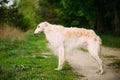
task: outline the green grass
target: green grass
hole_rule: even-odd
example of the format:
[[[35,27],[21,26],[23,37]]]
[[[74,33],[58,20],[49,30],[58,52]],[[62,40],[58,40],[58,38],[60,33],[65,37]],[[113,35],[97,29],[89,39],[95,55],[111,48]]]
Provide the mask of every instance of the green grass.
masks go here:
[[[114,59],[114,61],[108,65],[111,66],[115,69],[116,69],[120,70],[120,59]]]
[[[113,59],[117,57],[113,55],[103,55],[102,54],[103,58],[106,58]]]
[[[100,34],[102,41],[102,42],[104,46],[113,47],[120,48],[120,37],[112,35],[110,35]]]
[[[47,42],[45,38],[44,39],[44,35],[42,32],[40,35],[36,36],[33,35],[33,31],[30,31],[26,33],[26,37],[25,40],[21,41],[17,40],[13,41],[9,39],[6,39],[0,40],[0,80],[79,80],[84,76],[80,75],[76,74],[78,73],[73,72],[71,67],[70,66],[67,62],[65,62],[64,69],[60,71],[56,71],[54,70],[57,66],[57,58],[50,53],[52,53],[47,47],[46,49],[46,44]],[[51,54],[40,54],[46,52]]]
[[[120,69],[120,59],[112,59],[112,63],[108,64],[108,66],[110,66],[114,69],[119,71]]]
[[[84,52],[88,52],[88,50],[83,48],[80,48],[80,50]]]
[[[107,56],[109,55],[103,55],[103,59],[104,58],[111,60],[112,62],[107,65],[113,68],[113,69],[120,70],[120,59],[118,59],[118,57],[111,55]]]

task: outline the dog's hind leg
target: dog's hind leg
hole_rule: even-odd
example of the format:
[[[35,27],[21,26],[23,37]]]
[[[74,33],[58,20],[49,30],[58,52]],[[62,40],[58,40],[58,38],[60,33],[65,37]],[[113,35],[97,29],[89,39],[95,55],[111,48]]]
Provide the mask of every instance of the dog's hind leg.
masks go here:
[[[100,74],[104,74],[103,73],[102,61],[99,56],[100,54],[100,45],[97,44],[93,45],[94,44],[88,46],[88,50],[92,57],[97,61],[98,65],[98,72],[100,72]]]
[[[97,61],[98,65],[98,71],[96,71],[101,73],[99,74],[103,74],[103,72],[102,61],[98,55],[92,55],[93,58]]]

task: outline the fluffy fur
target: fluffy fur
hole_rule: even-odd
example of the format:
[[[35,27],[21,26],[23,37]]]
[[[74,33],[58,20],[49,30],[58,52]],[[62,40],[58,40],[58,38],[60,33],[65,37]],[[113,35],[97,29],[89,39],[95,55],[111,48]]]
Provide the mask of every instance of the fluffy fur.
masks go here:
[[[35,31],[34,30],[34,34],[37,34],[42,31],[45,33],[46,37],[46,38],[53,47],[55,47],[58,52],[59,59],[58,62],[58,66],[56,70],[61,70],[63,66],[65,59],[65,52],[70,50],[70,49],[79,47],[85,43],[87,44],[87,48],[89,52],[97,62],[98,64],[98,70],[102,75],[103,71],[102,66],[102,61],[99,56],[101,47],[101,38],[100,40],[99,36],[97,36],[93,30],[89,30],[82,28],[66,28],[60,25],[54,25],[47,22],[41,22],[37,27]]]

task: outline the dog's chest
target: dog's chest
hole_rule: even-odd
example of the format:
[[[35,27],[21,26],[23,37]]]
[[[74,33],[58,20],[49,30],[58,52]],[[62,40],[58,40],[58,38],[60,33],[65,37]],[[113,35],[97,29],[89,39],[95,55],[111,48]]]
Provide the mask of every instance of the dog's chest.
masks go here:
[[[55,31],[53,31],[48,33],[47,32],[46,37],[50,44],[55,45],[53,46],[58,46],[62,44],[63,44],[64,38],[62,37],[64,36],[59,33]]]

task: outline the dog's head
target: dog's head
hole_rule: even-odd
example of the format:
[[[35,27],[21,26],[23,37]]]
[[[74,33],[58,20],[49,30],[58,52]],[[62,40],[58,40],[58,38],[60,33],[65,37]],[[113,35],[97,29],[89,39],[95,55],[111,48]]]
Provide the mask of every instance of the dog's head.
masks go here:
[[[49,23],[45,21],[46,22],[41,22],[37,27],[34,32],[34,34],[37,34],[45,30]]]

